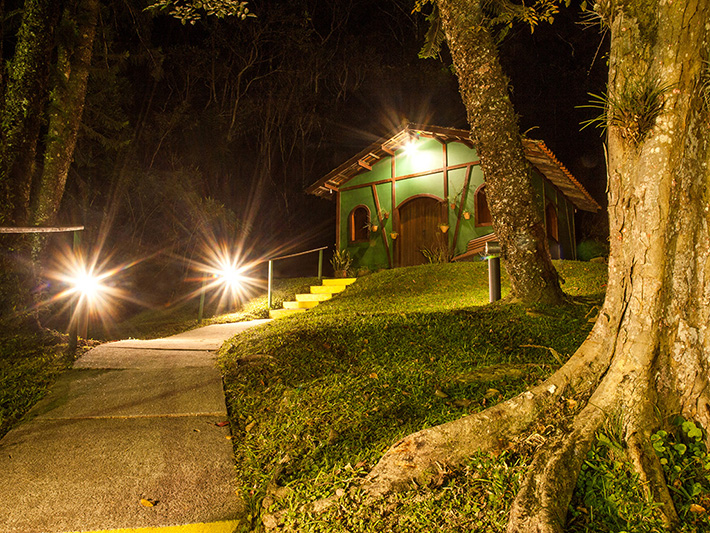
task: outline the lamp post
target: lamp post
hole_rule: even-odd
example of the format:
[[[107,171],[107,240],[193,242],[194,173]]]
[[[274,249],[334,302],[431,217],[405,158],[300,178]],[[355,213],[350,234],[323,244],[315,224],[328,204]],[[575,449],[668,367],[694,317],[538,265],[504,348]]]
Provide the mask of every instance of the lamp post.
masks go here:
[[[202,323],[204,311],[205,296],[208,288],[218,286],[222,286],[224,291],[234,295],[240,288],[244,279],[242,273],[244,268],[238,268],[233,260],[227,259],[220,262],[219,266],[213,270],[212,275],[213,281],[208,285],[208,277],[203,278],[200,293],[200,299],[198,315],[198,323]]]
[[[488,261],[489,293],[489,302],[491,303],[501,299],[500,263],[500,258],[501,248],[499,243],[495,242],[486,243],[485,251]]]
[[[72,312],[71,316],[70,329],[69,350],[76,350],[78,333],[79,322],[82,318],[84,322],[83,334],[85,338],[88,337],[88,332],[91,307],[96,302],[101,302],[101,295],[108,289],[102,281],[112,273],[97,274],[92,267],[89,268],[78,258],[74,273],[67,278],[71,286],[68,293],[74,293],[74,296],[71,307]]]

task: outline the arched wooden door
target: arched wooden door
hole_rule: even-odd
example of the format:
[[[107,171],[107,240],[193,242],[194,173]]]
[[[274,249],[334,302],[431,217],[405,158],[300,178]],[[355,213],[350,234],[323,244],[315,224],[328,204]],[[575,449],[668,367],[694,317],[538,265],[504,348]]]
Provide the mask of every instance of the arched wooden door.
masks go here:
[[[428,196],[418,196],[407,201],[399,207],[400,236],[397,242],[397,247],[398,266],[410,266],[424,264],[427,260],[420,250],[425,249],[434,249],[445,241],[439,227],[442,215],[441,203],[438,199]]]

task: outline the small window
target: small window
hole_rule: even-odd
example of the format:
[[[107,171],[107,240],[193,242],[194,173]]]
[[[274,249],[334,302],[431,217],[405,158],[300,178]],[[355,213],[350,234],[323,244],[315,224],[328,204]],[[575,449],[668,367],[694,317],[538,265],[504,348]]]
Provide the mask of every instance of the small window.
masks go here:
[[[485,183],[476,190],[474,197],[475,201],[475,226],[492,226],[492,219],[486,196]]]
[[[365,206],[358,206],[351,211],[348,220],[348,234],[350,242],[361,242],[369,240],[368,225],[370,221],[370,210]]]

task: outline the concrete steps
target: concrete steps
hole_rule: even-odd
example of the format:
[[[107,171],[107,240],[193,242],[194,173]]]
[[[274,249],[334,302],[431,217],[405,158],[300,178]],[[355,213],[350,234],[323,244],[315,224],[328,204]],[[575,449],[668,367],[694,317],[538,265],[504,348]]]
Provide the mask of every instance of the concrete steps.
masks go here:
[[[333,295],[344,291],[347,286],[355,282],[357,278],[334,278],[332,279],[322,279],[322,285],[310,287],[310,293],[302,294],[297,294],[294,301],[286,301],[283,305],[283,309],[273,309],[269,311],[270,318],[282,318],[294,314],[304,312],[316,306],[321,302],[330,299]]]

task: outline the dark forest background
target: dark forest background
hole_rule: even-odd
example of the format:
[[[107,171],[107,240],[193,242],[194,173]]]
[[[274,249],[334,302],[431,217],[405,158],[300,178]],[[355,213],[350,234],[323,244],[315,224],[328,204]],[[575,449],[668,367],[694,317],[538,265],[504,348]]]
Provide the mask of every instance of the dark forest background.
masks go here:
[[[205,18],[192,25],[144,10],[146,3],[127,0],[105,2],[101,9],[84,116],[58,224],[87,226],[81,241],[87,249],[101,249],[119,263],[142,260],[127,272],[123,283],[150,306],[172,301],[187,292],[191,273],[188,264],[204,255],[204,247],[220,242],[240,247],[244,257],[253,260],[334,243],[334,203],[304,194],[303,189],[374,140],[410,122],[462,128],[468,127],[447,53],[438,60],[417,58],[427,29],[425,17],[412,11],[412,0],[255,0],[248,5],[257,16],[246,20]],[[581,27],[577,10],[563,10],[552,25],[514,28],[501,45],[501,57],[511,82],[511,92],[522,130],[530,137],[543,139],[600,203],[604,200],[605,172],[600,132],[579,129],[579,122],[589,118],[589,110],[575,108],[588,102],[587,92],[602,93],[606,74],[605,42],[596,30]],[[2,52],[5,61],[12,55],[14,29],[19,23],[20,11],[5,1]],[[604,239],[604,216],[578,218],[578,238]],[[294,262],[281,264],[279,275],[308,275]]]

